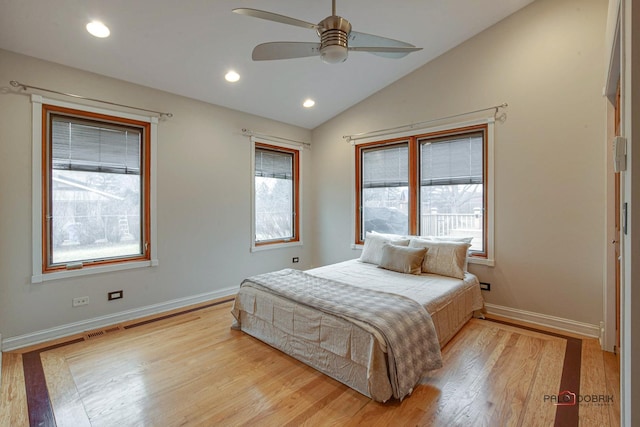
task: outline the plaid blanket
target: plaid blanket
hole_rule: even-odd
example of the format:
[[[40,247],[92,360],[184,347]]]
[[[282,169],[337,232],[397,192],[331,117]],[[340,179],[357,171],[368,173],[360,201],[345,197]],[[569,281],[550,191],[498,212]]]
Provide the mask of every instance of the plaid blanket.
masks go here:
[[[322,278],[316,277],[298,270],[286,269],[278,271],[254,276],[244,280],[240,287],[249,286],[260,288],[265,288],[278,295],[319,310],[349,320],[355,320],[377,332],[384,338],[387,350],[389,375],[394,397],[400,399],[410,394],[415,386],[428,371],[442,367],[440,348],[432,320],[426,309],[414,300],[399,295],[366,289]],[[234,306],[234,316],[239,316]]]

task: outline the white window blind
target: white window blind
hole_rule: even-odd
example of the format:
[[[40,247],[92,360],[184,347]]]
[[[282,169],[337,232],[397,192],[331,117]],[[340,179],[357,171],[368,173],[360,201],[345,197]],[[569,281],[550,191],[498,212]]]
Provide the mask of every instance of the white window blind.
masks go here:
[[[481,184],[483,180],[483,137],[482,132],[435,141],[421,143],[421,174],[420,181],[423,186],[470,184]]]
[[[51,128],[52,136],[52,151],[51,155],[52,169],[140,175],[141,159],[142,131],[134,127],[119,126],[107,124],[96,126],[95,122],[87,123],[77,119],[61,116],[53,115]]]
[[[363,151],[362,156],[362,184],[363,188],[404,187],[408,186],[408,145],[385,147]]]
[[[257,177],[274,178],[292,180],[293,178],[293,155],[294,154],[256,148],[255,153],[255,176]]]

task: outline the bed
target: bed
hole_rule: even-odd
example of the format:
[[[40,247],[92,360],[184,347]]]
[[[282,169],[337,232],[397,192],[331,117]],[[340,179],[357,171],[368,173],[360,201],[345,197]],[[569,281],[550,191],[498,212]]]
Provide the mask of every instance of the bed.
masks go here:
[[[404,236],[368,234],[361,258],[304,271],[287,269],[251,277],[243,281],[232,310],[235,320],[232,326],[276,348],[377,401],[384,402],[392,398],[401,399],[409,395],[424,375],[442,366],[440,350],[474,314],[478,316],[484,307],[477,277],[465,270],[468,243],[410,238]]]

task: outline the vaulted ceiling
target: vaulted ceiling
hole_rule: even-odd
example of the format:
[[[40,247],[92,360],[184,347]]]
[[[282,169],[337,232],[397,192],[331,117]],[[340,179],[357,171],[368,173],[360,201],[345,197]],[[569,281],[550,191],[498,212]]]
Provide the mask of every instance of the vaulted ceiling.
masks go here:
[[[349,20],[355,31],[401,40],[424,49],[400,59],[390,59],[362,52],[351,52],[345,63],[325,64],[317,57],[272,61],[252,61],[251,55],[254,45],[271,41],[295,41],[314,42],[318,40],[315,31],[232,13],[233,8],[251,8],[265,10],[315,23],[331,15],[331,0],[55,0],[2,0],[0,11],[0,48],[181,95],[310,129],[314,128],[528,4],[534,0],[399,0],[393,1],[337,0],[337,14]],[[89,35],[84,28],[93,19],[104,22],[112,30],[109,38],[100,39]],[[231,68],[241,76],[236,84],[225,81],[224,76]],[[302,102],[310,97],[317,103],[311,108],[303,108]],[[24,82],[38,87],[39,82]]]

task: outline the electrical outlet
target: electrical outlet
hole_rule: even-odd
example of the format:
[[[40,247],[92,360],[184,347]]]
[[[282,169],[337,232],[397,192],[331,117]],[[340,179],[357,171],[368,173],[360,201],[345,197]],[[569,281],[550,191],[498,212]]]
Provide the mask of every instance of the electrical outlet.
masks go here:
[[[292,263],[298,263],[299,261],[299,257],[293,257],[292,259]]]
[[[87,296],[82,296],[84,297],[79,297],[73,298],[72,302],[72,306],[75,307],[86,305],[90,304],[89,303],[89,297]]]
[[[490,283],[484,282],[480,282],[480,289],[486,291],[490,291]]]
[[[123,290],[118,290],[120,291],[116,291],[108,292],[108,299],[109,301],[123,298]]]

